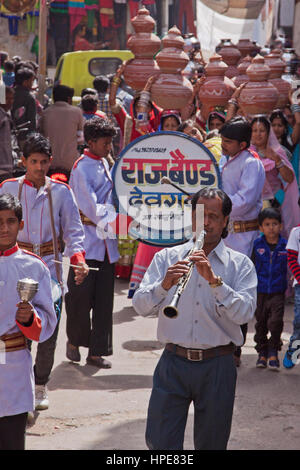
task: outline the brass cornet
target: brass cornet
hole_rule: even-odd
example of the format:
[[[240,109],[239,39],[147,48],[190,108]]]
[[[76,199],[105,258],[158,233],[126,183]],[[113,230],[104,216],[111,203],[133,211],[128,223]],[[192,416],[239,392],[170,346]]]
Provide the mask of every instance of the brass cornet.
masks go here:
[[[194,264],[191,260],[188,264],[189,271],[180,278],[178,282],[177,286],[170,304],[164,307],[163,310],[164,315],[169,318],[176,318],[178,315],[178,311],[177,307],[180,297],[186,286],[192,274]],[[204,244],[204,240],[206,233],[203,229],[199,235],[195,243],[193,248],[189,251],[188,257],[192,255],[196,250],[201,250]]]

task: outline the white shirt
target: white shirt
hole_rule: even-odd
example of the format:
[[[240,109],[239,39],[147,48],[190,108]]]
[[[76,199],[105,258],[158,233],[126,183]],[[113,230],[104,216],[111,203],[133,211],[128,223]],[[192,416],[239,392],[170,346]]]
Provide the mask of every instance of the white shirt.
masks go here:
[[[244,221],[256,219],[262,207],[262,194],[265,178],[265,171],[262,163],[259,159],[254,157],[248,150],[245,150],[227,161],[226,157],[222,156],[219,162],[219,167],[222,174],[222,188],[230,198],[232,202],[232,210],[230,216],[230,222],[237,221]],[[251,255],[254,241],[259,235],[259,231],[253,231],[238,233],[231,233],[229,229],[229,234],[225,240],[226,245],[245,254],[250,257]]]
[[[53,333],[57,323],[56,315],[53,307],[49,269],[43,261],[34,255],[23,251],[16,247],[0,256],[0,336],[22,331],[26,337],[33,340],[31,327],[23,327],[16,323],[17,304],[20,300],[17,290],[17,281],[24,278],[30,278],[39,282],[39,288],[31,303],[34,308],[34,315],[41,320],[41,329],[38,340],[41,342],[47,340]],[[20,414],[34,409],[34,378],[31,354],[27,348],[22,350],[4,353],[2,344],[1,348],[0,373],[0,417]]]
[[[162,308],[171,302],[176,286],[167,291],[163,289],[161,284],[167,271],[168,267],[185,258],[188,252],[193,246],[192,240],[180,246],[164,249],[156,254],[133,298],[133,305],[138,314],[145,316],[158,312],[158,327],[157,332],[158,340],[164,343],[173,343],[188,348],[204,349],[227,344],[232,342],[236,345],[242,345],[243,341],[240,325],[248,322],[253,317],[256,307],[256,296],[257,278],[254,266],[248,257],[225,246],[223,239],[208,256],[214,273],[222,277],[224,285],[214,288],[210,287],[208,283],[198,272],[194,266],[192,275],[178,303],[178,317],[171,319],[166,317],[162,312]]]
[[[24,225],[24,229],[18,233],[18,240],[21,242],[35,244],[42,244],[53,239],[51,225],[50,213],[48,196],[46,190],[46,185],[51,183],[51,192],[53,204],[53,210],[55,229],[58,238],[61,230],[65,245],[64,256],[71,258],[71,264],[77,264],[77,258],[84,258],[84,232],[74,194],[68,185],[50,179],[46,177],[46,184],[42,186],[38,191],[25,176],[21,197]],[[17,197],[19,193],[19,184],[23,177],[19,178],[14,178],[4,181],[0,186],[0,194],[9,193]],[[43,258],[50,270],[52,278],[57,280],[56,267],[54,261],[54,254],[48,255]],[[62,268],[60,264],[59,268],[62,276]],[[58,259],[62,259],[61,253]]]
[[[85,216],[89,218],[97,227],[90,225],[84,225],[85,236],[84,245],[87,260],[94,260],[103,261],[107,250],[110,263],[114,263],[119,260],[118,243],[117,238],[115,234],[106,233],[105,230],[110,222],[114,221],[116,217],[112,193],[113,184],[108,164],[106,160],[95,156],[86,149],[83,154],[74,165],[70,177],[70,185],[74,193],[79,208]]]

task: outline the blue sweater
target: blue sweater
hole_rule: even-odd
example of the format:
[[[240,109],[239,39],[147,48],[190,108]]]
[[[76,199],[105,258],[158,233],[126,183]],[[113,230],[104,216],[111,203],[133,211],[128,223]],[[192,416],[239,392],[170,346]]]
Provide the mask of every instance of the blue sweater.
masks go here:
[[[287,255],[286,246],[287,242],[281,235],[274,251],[271,251],[264,235],[263,235],[256,239],[254,243],[252,259],[255,265],[258,278],[258,285],[257,289],[258,293],[265,293],[269,294],[276,293],[283,293],[287,287]]]

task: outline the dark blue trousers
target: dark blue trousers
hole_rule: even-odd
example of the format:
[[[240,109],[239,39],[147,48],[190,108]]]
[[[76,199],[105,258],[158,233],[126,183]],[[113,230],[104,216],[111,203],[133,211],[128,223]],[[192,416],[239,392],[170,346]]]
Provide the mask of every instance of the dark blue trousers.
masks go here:
[[[230,434],[234,401],[236,380],[236,369],[232,354],[196,362],[180,357],[165,349],[154,372],[152,393],[150,399],[148,411],[146,434],[146,443],[150,450],[183,450],[184,435],[189,407],[192,401],[194,405],[194,447],[198,450],[225,450]]]

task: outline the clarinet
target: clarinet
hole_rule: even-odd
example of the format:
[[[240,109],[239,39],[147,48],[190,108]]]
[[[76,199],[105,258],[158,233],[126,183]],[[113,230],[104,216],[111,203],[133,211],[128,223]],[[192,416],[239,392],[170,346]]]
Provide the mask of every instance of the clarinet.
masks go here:
[[[163,314],[167,317],[172,319],[178,317],[178,311],[177,307],[181,296],[189,281],[193,271],[194,263],[193,261],[190,261],[187,266],[189,268],[188,272],[181,277],[178,282],[177,286],[170,304],[163,308]],[[188,254],[188,258],[197,250],[201,250],[204,244],[204,240],[206,233],[203,229],[200,233],[193,247]]]

